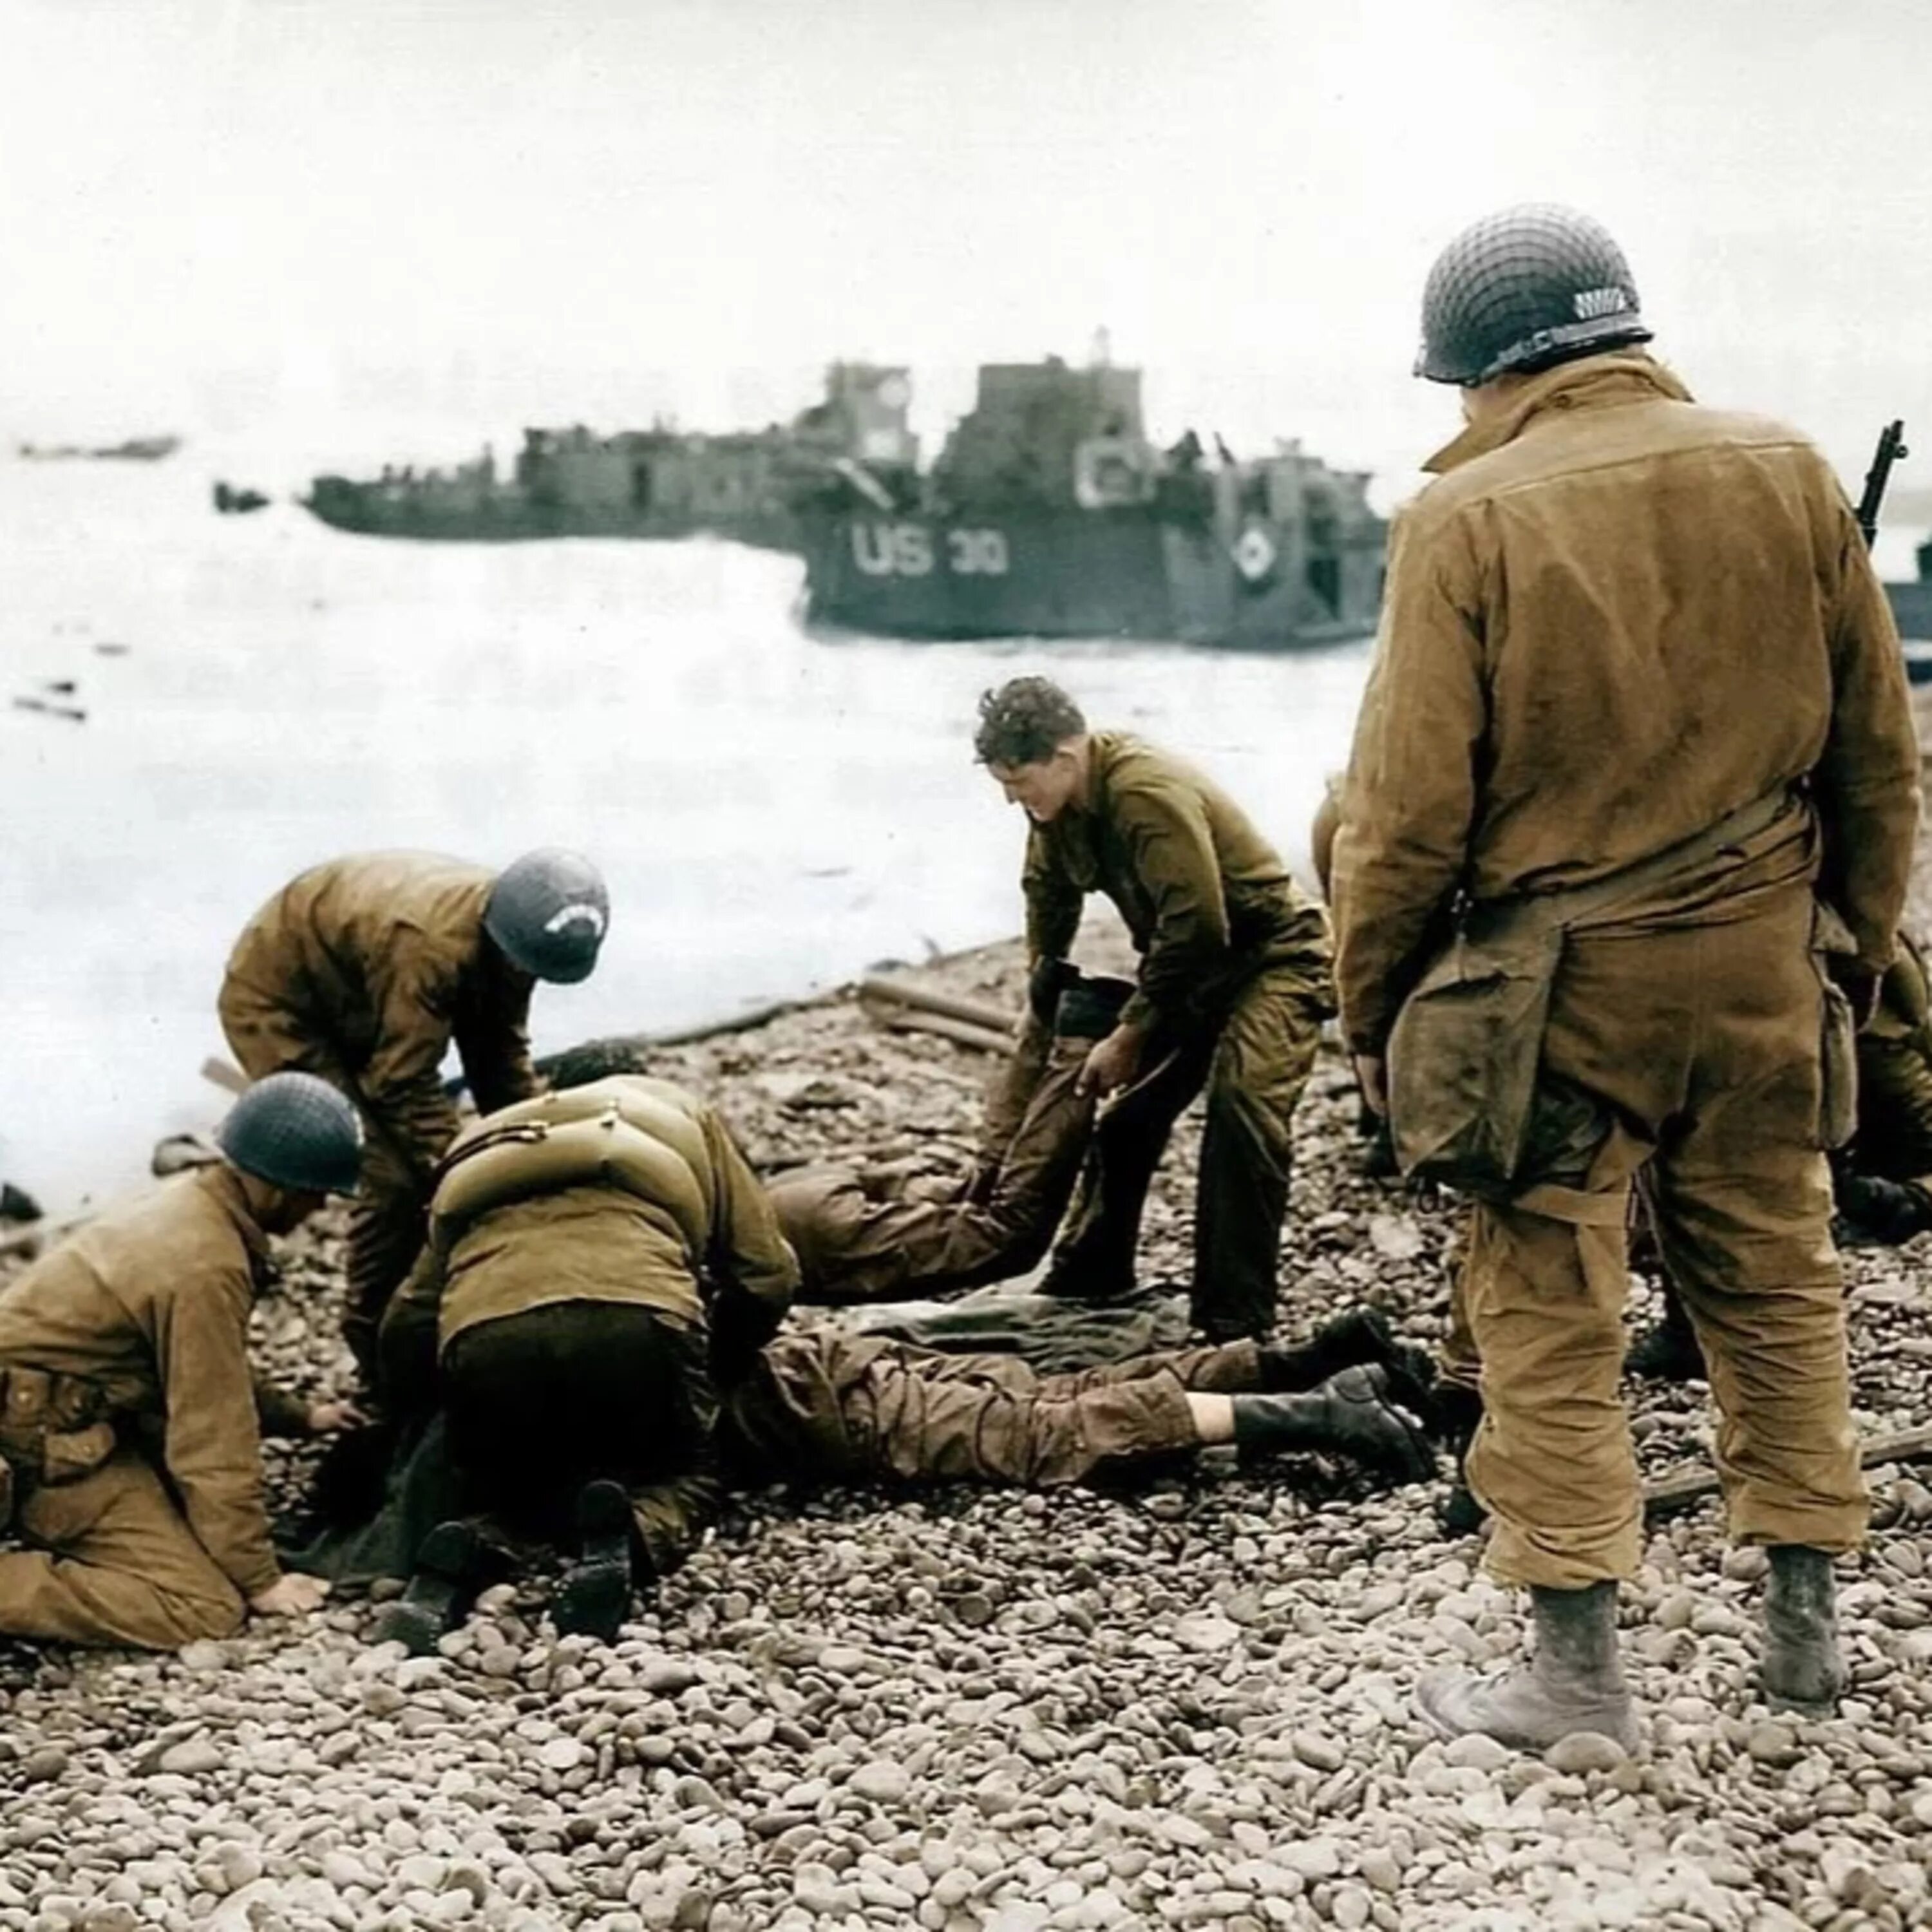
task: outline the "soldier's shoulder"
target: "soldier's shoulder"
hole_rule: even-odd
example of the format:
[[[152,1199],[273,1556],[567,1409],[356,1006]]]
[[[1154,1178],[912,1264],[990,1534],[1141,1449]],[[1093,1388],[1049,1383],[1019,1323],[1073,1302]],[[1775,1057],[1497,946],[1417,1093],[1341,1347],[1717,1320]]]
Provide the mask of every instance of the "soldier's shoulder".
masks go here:
[[[1103,765],[1109,794],[1116,799],[1198,791],[1202,783],[1202,775],[1184,757],[1127,733],[1108,734]]]

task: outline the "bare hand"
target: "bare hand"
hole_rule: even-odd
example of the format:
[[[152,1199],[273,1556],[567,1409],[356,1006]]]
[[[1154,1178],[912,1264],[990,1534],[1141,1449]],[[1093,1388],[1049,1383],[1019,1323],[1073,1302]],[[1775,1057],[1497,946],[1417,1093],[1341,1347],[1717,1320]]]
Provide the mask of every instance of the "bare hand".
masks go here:
[[[1138,1060],[1143,1036],[1137,1028],[1120,1025],[1094,1046],[1088,1056],[1076,1082],[1076,1092],[1083,1097],[1091,1092],[1107,1096],[1132,1080]]]
[[[283,1574],[274,1584],[249,1598],[249,1609],[256,1615],[267,1616],[292,1616],[304,1615],[320,1609],[331,1588],[326,1580],[292,1572]]]
[[[352,1401],[316,1401],[308,1403],[305,1413],[306,1427],[311,1435],[330,1434],[366,1426],[372,1419]]]
[[[1382,1057],[1357,1054],[1353,1059],[1354,1070],[1364,1102],[1371,1112],[1381,1119],[1387,1120],[1388,1114],[1386,1083],[1385,1060]]]

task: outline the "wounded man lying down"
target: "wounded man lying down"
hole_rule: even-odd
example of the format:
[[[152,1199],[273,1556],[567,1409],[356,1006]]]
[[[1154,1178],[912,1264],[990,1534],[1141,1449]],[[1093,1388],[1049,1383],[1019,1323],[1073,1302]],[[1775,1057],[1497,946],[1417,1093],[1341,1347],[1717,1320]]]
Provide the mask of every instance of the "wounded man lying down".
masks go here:
[[[554,1607],[560,1628],[611,1634],[628,1610],[634,1583],[669,1574],[694,1547],[728,1483],[972,1480],[1045,1486],[1076,1484],[1108,1466],[1232,1441],[1258,1450],[1331,1450],[1406,1480],[1432,1473],[1426,1439],[1409,1413],[1427,1398],[1378,1316],[1347,1315],[1299,1348],[1238,1343],[1153,1354],[1067,1375],[1042,1376],[1011,1356],[943,1354],[830,1328],[778,1328],[798,1274],[769,1202],[713,1108],[667,1082],[623,1075],[506,1108],[466,1129],[445,1159],[432,1204],[430,1244],[382,1324],[386,1394],[402,1410],[442,1407],[460,1510],[423,1540],[410,1592],[388,1613],[385,1634],[433,1643],[476,1578],[476,1512],[580,1545]]]

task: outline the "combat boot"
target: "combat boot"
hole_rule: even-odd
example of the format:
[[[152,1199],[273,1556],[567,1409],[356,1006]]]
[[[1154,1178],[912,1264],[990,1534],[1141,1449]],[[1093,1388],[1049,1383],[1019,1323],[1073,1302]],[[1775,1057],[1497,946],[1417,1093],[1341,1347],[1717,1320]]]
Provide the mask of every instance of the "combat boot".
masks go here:
[[[621,1484],[601,1479],[586,1484],[577,1498],[576,1518],[580,1542],[579,1559],[566,1570],[554,1607],[554,1618],[560,1634],[586,1633],[608,1642],[614,1640],[631,1605],[633,1578],[631,1547],[632,1520],[628,1496]]]
[[[419,1545],[404,1594],[386,1606],[376,1622],[376,1642],[401,1642],[413,1656],[434,1653],[440,1638],[464,1620],[476,1593],[481,1568],[479,1538],[472,1524],[453,1519],[434,1526]]]
[[[1424,1352],[1399,1342],[1385,1315],[1374,1308],[1359,1308],[1333,1318],[1299,1344],[1265,1344],[1260,1348],[1258,1370],[1262,1389],[1273,1393],[1312,1390],[1346,1368],[1375,1364],[1388,1370],[1391,1396],[1429,1427],[1434,1428],[1434,1370]]]
[[[1819,1717],[1831,1715],[1846,1682],[1846,1668],[1838,1640],[1832,1556],[1823,1551],[1802,1545],[1776,1545],[1768,1548],[1769,1572],[1764,1604],[1764,1639],[1760,1668],[1761,1684],[1771,1708]]]
[[[1391,1399],[1390,1376],[1381,1366],[1358,1366],[1346,1369],[1308,1392],[1234,1395],[1230,1398],[1235,1443],[1246,1454],[1316,1450],[1340,1452],[1406,1482],[1424,1479],[1433,1473],[1433,1459],[1424,1433]]]
[[[1664,1318],[1642,1334],[1627,1353],[1623,1366],[1626,1373],[1640,1378],[1677,1382],[1706,1379],[1707,1370],[1694,1328],[1675,1295],[1666,1295]]]
[[[1467,1454],[1484,1412],[1480,1391],[1459,1383],[1438,1382],[1433,1393],[1438,1437],[1453,1457],[1454,1474],[1451,1486],[1437,1509],[1437,1523],[1445,1537],[1460,1538],[1479,1530],[1488,1512],[1469,1486],[1466,1470]]]
[[[1099,1041],[1113,1032],[1119,1024],[1120,1015],[1135,990],[1132,982],[1122,979],[1076,973],[1059,994],[1054,1010],[1053,1031],[1057,1037]]]
[[[1588,1732],[1610,1737],[1628,1750],[1637,1741],[1634,1714],[1622,1672],[1616,1632],[1617,1584],[1605,1580],[1580,1589],[1531,1588],[1536,1646],[1529,1663],[1498,1677],[1485,1678],[1462,1671],[1437,1672],[1424,1678],[1417,1687],[1416,1704],[1422,1715],[1444,1737],[1482,1733],[1512,1748],[1542,1750],[1573,1733]]]

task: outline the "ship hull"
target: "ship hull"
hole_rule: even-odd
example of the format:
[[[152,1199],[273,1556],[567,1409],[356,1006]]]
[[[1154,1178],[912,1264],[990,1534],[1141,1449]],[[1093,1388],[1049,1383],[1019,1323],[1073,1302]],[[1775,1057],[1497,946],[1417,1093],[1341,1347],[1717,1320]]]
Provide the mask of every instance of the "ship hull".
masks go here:
[[[1210,525],[1184,524],[1142,508],[1099,512],[1071,509],[936,518],[849,512],[807,519],[806,619],[812,626],[916,640],[1131,638],[1181,641],[1237,648],[1281,650],[1338,642],[1371,632],[1377,616],[1372,595],[1324,595],[1291,568],[1293,555],[1284,544],[1266,570],[1238,568],[1232,546]]]
[[[1903,638],[1919,640],[1932,640],[1932,580],[1886,582],[1883,586],[1890,602],[1898,628]]]
[[[469,543],[512,542],[572,538],[674,541],[711,534],[758,548],[796,551],[802,542],[796,520],[784,512],[706,518],[604,506],[544,502],[505,491],[484,499],[442,505],[416,495],[355,485],[325,488],[320,483],[300,502],[317,519],[333,528],[356,534],[408,540]]]

